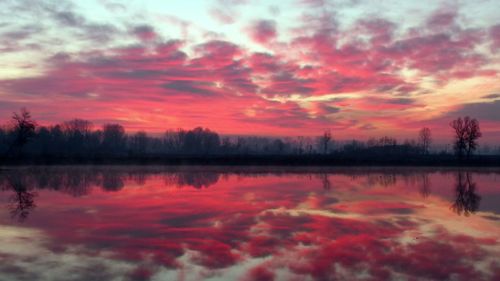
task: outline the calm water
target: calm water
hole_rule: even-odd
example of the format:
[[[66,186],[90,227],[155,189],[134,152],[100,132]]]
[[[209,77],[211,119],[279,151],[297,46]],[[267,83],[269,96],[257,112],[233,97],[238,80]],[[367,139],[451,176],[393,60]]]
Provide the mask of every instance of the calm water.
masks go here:
[[[113,167],[10,168],[0,171],[0,280],[301,280],[500,280],[500,169],[396,169],[392,168],[348,169],[209,168]]]

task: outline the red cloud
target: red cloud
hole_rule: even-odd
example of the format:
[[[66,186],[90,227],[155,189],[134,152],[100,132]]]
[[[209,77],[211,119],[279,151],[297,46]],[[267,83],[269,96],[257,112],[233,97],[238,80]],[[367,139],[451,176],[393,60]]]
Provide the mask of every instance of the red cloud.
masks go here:
[[[258,266],[250,270],[248,274],[248,278],[242,279],[245,281],[271,281],[275,280],[275,274],[268,268],[264,265],[260,266]]]

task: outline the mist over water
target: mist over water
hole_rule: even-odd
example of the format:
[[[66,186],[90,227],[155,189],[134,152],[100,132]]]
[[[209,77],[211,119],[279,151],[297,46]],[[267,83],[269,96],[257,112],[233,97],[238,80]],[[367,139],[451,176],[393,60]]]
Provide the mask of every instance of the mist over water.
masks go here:
[[[480,168],[469,169],[411,168],[360,168],[242,167],[71,166],[67,167],[25,167],[0,169],[0,258],[0,280],[357,280],[405,280],[415,278],[427,280],[498,280],[500,276],[500,233],[500,170]]]

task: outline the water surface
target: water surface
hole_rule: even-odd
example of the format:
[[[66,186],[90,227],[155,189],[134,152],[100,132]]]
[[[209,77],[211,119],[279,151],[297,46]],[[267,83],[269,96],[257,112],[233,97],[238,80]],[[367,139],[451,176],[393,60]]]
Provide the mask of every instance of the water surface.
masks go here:
[[[294,168],[160,167],[21,167],[0,169],[0,261],[0,280],[357,280],[500,280],[500,169],[375,168],[328,169]]]

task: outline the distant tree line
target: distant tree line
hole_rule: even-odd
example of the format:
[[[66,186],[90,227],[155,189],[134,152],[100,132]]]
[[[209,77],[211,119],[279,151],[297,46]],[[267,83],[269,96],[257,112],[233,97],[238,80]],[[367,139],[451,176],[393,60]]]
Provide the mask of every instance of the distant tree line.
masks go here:
[[[282,156],[291,155],[301,157],[310,157],[346,159],[358,158],[369,159],[395,159],[407,157],[419,158],[431,156],[432,133],[429,128],[422,128],[418,134],[418,140],[407,140],[401,143],[392,137],[373,138],[366,141],[355,140],[343,142],[334,141],[331,130],[327,130],[318,137],[293,137],[279,138],[248,136],[221,136],[210,129],[198,127],[190,130],[179,129],[175,130],[168,130],[162,135],[152,136],[143,131],[127,135],[123,126],[119,124],[106,124],[99,128],[95,127],[89,120],[75,119],[51,126],[39,126],[26,109],[22,109],[19,113],[14,113],[9,124],[0,129],[0,159],[36,159],[40,160],[61,159],[83,160],[94,159],[137,159],[155,157],[191,157],[236,156],[242,157],[255,156]],[[455,155],[460,159],[469,159],[478,147],[477,140],[481,135],[478,120],[468,117],[455,119],[449,124],[455,133],[454,146]],[[432,156],[441,155],[450,155],[447,151],[433,152]]]

